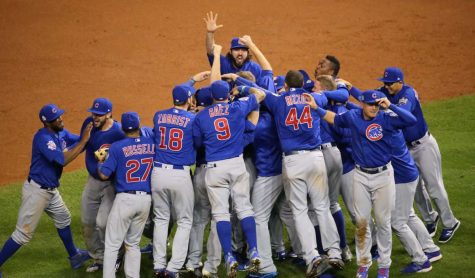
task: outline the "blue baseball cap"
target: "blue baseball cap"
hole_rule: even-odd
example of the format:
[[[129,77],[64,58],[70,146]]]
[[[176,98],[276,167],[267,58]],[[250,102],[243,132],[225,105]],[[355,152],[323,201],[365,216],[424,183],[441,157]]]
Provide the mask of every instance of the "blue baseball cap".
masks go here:
[[[304,83],[303,88],[307,91],[311,92],[313,90],[314,86],[314,81],[313,81],[305,70],[299,70],[299,72],[303,75],[304,79]]]
[[[379,81],[386,82],[396,82],[403,81],[404,79],[403,73],[402,70],[396,67],[389,67],[385,69],[385,70],[382,78],[378,78]]]
[[[284,87],[285,81],[285,76],[280,75],[275,77],[274,78],[274,84],[276,91],[278,91]]]
[[[57,105],[53,104],[48,104],[44,106],[43,106],[40,111],[39,114],[40,121],[45,122],[50,122],[55,120],[65,113],[65,111],[59,108]]]
[[[140,126],[140,120],[139,115],[135,112],[124,112],[121,117],[121,121],[122,129],[125,131],[130,130],[134,130],[139,128]]]
[[[367,90],[369,91],[365,91],[359,96],[359,100],[362,102],[370,104],[372,103],[376,103],[376,100],[380,99],[385,97],[385,96],[382,92],[374,90]]]
[[[212,97],[216,100],[222,101],[228,99],[229,95],[229,92],[230,88],[228,83],[224,81],[220,80],[216,81],[211,84],[211,93]]]
[[[231,45],[230,49],[240,49],[238,48],[248,49],[248,46],[244,45],[239,43],[239,38],[236,37],[231,40]]]
[[[111,101],[106,98],[99,98],[95,99],[92,105],[93,106],[86,111],[88,111],[94,114],[100,115],[104,115],[108,113],[112,112],[112,105]]]
[[[208,86],[200,88],[196,93],[195,96],[197,103],[199,106],[203,106],[205,107],[211,105],[213,102],[213,98],[211,94],[211,87],[209,86]]]
[[[177,85],[179,86],[175,86],[172,92],[174,102],[182,103],[187,101],[189,97],[193,96],[196,90],[190,86],[186,85]]]

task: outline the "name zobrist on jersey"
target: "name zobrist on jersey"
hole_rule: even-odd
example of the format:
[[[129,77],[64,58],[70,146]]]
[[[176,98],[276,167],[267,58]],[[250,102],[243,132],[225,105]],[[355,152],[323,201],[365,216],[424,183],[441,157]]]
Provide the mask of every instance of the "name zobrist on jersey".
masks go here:
[[[190,118],[183,116],[171,114],[160,114],[158,115],[157,124],[168,124],[180,126],[185,127],[187,126],[190,120]]]
[[[135,145],[132,145],[124,147],[122,149],[123,152],[125,157],[133,156],[134,155],[153,154],[155,154],[155,145],[153,144],[139,144]]]

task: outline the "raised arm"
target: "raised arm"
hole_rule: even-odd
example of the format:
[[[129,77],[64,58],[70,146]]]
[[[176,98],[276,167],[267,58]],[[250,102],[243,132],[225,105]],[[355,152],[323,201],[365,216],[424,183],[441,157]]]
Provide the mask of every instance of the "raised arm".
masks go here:
[[[65,166],[75,159],[82,151],[87,143],[90,137],[90,133],[92,129],[93,125],[91,121],[84,129],[81,135],[81,139],[79,141],[73,148],[65,152],[64,153],[64,166]]]
[[[393,104],[391,104],[389,100],[387,98],[383,98],[378,100],[378,104],[384,109],[389,109],[399,116],[395,119],[394,119],[393,123],[395,126],[400,128],[408,126],[415,124],[417,120],[414,115],[410,112]]]
[[[240,43],[241,43],[247,46],[252,52],[254,54],[257,61],[259,63],[263,70],[267,70],[272,71],[272,69],[271,65],[264,55],[260,50],[254,43],[249,35],[242,36],[244,37],[239,38]]]
[[[327,110],[323,109],[317,105],[317,104],[314,98],[311,94],[305,93],[304,92],[305,101],[312,109],[316,110],[317,113],[322,119],[331,124],[334,124],[334,120],[336,115],[334,112]]]
[[[221,69],[221,64],[220,59],[214,59],[213,62],[211,70],[210,79],[210,84],[218,80],[221,80],[221,72],[220,67]],[[222,46],[218,45],[215,44],[213,47],[213,53],[215,57],[219,57],[219,54],[220,56],[222,50]]]
[[[234,96],[238,95],[243,96],[247,96],[250,94],[254,94],[256,98],[257,103],[258,103],[262,102],[265,98],[267,93],[260,89],[255,87],[243,86],[237,86],[239,87],[235,87],[231,92]]]
[[[214,39],[214,32],[218,30],[220,28],[224,26],[222,25],[217,25],[217,22],[218,14],[214,15],[212,11],[210,11],[210,12],[206,14],[206,18],[204,18],[204,20],[206,24],[207,29],[206,42],[206,46],[207,54],[209,55],[213,55]]]

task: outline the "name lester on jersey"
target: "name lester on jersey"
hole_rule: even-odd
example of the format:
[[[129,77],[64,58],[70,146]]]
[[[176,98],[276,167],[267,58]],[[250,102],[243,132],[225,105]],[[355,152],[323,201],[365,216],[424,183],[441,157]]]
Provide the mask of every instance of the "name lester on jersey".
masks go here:
[[[185,127],[187,126],[190,120],[190,118],[183,116],[176,115],[170,114],[159,114],[158,117],[157,124],[171,124],[180,126]]]
[[[155,145],[153,144],[138,144],[136,145],[132,145],[124,147],[122,149],[123,152],[125,157],[128,157],[134,155],[151,154],[155,154],[154,148],[155,150]]]

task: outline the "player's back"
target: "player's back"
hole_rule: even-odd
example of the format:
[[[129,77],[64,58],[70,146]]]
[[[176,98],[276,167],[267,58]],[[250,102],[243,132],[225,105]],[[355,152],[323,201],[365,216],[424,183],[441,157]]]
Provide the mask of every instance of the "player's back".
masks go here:
[[[290,88],[290,90],[285,92],[279,96],[272,94],[268,94],[264,102],[266,106],[270,109],[275,119],[282,149],[285,152],[296,150],[309,150],[314,149],[321,145],[320,130],[320,119],[316,112],[307,105],[303,95],[306,91],[301,88]],[[312,93],[319,106],[325,106],[327,101],[324,95]]]
[[[167,164],[180,165],[191,165],[195,163],[196,155],[196,151],[193,144],[193,138],[192,127],[195,116],[193,113],[181,109],[173,108],[159,111],[154,115],[154,127],[156,150],[155,161]]]
[[[115,169],[115,182],[116,192],[118,193],[126,191],[139,191],[150,192],[150,174],[153,167],[153,160],[155,153],[155,144],[152,138],[141,136],[137,138],[126,138],[112,144],[109,151],[109,157],[103,167]]]
[[[206,108],[197,114],[195,128],[199,129],[199,133],[201,137],[202,142],[205,147],[206,161],[209,162],[227,159],[236,157],[242,154],[244,146],[244,134],[246,122],[246,117],[248,113],[258,107],[255,96],[251,95],[249,97],[230,103],[223,102],[214,104]]]

